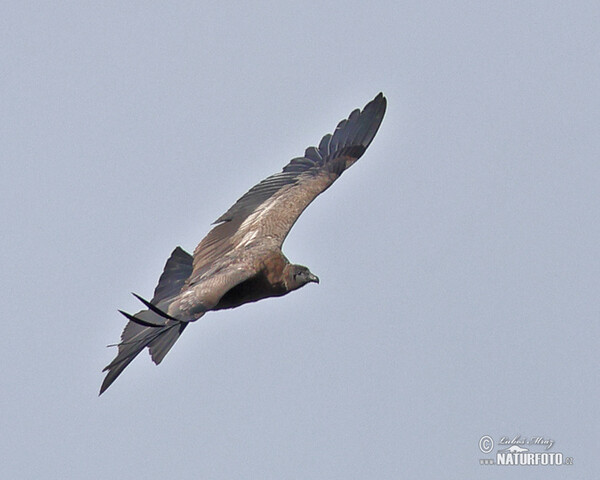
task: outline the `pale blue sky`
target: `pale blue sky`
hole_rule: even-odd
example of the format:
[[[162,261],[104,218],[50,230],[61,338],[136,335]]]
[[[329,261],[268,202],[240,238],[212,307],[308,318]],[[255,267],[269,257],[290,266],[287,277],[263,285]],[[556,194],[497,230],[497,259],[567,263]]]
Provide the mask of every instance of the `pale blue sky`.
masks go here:
[[[0,341],[2,369],[2,478],[203,479],[593,478],[598,472],[598,414],[600,113],[600,7],[597,2],[333,2],[282,3],[174,2],[8,3],[0,17],[2,167],[0,176],[1,280],[4,331]],[[290,260],[309,266],[322,280],[291,295],[208,315],[189,328],[158,368],[143,353],[101,398],[97,397],[104,367],[115,353],[104,346],[117,341],[125,322],[116,309],[137,310],[131,290],[149,298],[168,255],[177,244],[191,252],[217,217],[254,183],[275,172],[381,90],[389,100],[387,116],[367,154],[304,213],[283,247]],[[571,467],[481,467],[479,438],[520,435],[553,438],[553,450],[575,458]]]

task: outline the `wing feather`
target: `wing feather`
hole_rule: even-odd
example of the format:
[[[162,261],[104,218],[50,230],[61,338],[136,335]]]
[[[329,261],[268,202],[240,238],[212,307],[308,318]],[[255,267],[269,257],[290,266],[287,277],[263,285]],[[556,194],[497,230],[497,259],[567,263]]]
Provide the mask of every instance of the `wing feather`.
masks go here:
[[[380,93],[361,110],[354,110],[347,119],[339,122],[333,134],[327,134],[321,140],[318,147],[308,147],[303,157],[293,158],[280,172],[270,176],[253,187],[220,217],[215,221],[216,225],[194,250],[194,272],[192,277],[198,278],[199,273],[220,257],[241,246],[249,247],[251,242],[257,243],[272,243],[274,247],[281,247],[289,231],[302,212],[316,197],[330,186],[343,172],[362,156],[374,137],[383,119],[386,108],[386,98]]]

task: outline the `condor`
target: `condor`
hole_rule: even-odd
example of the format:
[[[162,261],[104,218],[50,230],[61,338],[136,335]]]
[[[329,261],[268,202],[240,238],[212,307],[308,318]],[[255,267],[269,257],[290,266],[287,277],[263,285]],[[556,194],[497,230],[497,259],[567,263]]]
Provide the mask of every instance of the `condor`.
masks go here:
[[[341,121],[333,133],[325,135],[317,147],[309,147],[302,157],[292,159],[282,170],[257,184],[238,200],[229,210],[216,220],[216,225],[199,244],[191,256],[178,246],[168,259],[152,299],[148,301],[134,294],[147,308],[133,315],[119,311],[129,320],[122,334],[116,358],[102,371],[108,371],[100,390],[100,395],[109,387],[136,356],[147,347],[154,363],[159,364],[190,322],[196,321],[209,311],[236,307],[265,298],[284,295],[318,279],[307,267],[290,263],[281,250],[283,242],[294,224],[305,208],[363,155],[378,131],[386,111],[386,100],[381,92],[361,110],[354,110],[347,119]]]

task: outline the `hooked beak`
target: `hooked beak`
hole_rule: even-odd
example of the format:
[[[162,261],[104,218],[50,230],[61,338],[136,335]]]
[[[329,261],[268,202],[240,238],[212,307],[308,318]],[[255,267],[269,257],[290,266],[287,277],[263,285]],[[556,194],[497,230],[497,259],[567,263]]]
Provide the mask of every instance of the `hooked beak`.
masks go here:
[[[319,278],[315,275],[311,273],[310,272],[309,281],[309,282],[313,282],[319,284]]]

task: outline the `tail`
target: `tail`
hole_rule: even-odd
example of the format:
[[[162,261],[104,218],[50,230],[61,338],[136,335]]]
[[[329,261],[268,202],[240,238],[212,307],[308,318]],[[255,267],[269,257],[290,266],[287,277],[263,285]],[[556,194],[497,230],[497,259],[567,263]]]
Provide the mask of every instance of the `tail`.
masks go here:
[[[115,359],[102,370],[108,372],[102,384],[100,391],[100,395],[106,390],[145,347],[149,348],[151,357],[155,364],[159,364],[174,344],[184,330],[188,323],[187,322],[175,321],[170,320],[159,326],[145,326],[134,321],[130,320],[124,330],[121,338],[121,342],[118,346],[119,351]],[[143,311],[142,313],[149,313],[149,311]]]
[[[134,294],[148,308],[133,315],[120,311],[129,321],[123,331],[116,358],[102,370],[108,372],[101,386],[100,395],[107,389],[144,348],[148,347],[153,362],[158,365],[173,346],[188,324],[168,315],[165,311],[192,272],[192,257],[178,246],[168,260],[155,291],[153,299],[149,302]]]

